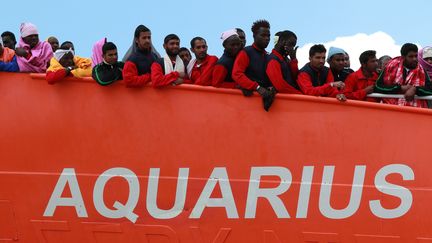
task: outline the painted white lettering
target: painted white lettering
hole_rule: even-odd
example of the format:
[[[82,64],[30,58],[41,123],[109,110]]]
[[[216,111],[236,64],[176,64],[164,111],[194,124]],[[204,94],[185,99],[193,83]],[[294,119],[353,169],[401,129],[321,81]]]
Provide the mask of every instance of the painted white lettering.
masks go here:
[[[304,166],[303,170],[300,188],[298,203],[297,207],[296,218],[307,218],[310,196],[312,181],[314,169],[314,166]]]
[[[288,190],[290,186],[292,181],[292,177],[291,173],[287,168],[283,167],[252,167],[251,172],[247,199],[246,206],[245,218],[255,218],[256,212],[257,202],[258,198],[262,197],[267,199],[275,212],[278,218],[290,218],[290,217],[286,208],[282,201],[278,196],[282,194]],[[280,177],[281,181],[279,185],[275,188],[259,188],[260,182],[262,176],[276,176]]]
[[[57,206],[68,206],[75,207],[76,212],[79,217],[88,217],[87,211],[84,203],[78,182],[76,176],[74,168],[64,168],[59,178],[52,194],[50,198],[44,213],[43,216],[53,216]],[[71,198],[65,198],[61,196],[66,186],[68,184],[71,194]]]
[[[140,190],[140,187],[138,179],[135,173],[128,169],[124,168],[113,168],[106,171],[99,176],[95,184],[93,195],[93,200],[96,210],[103,216],[116,219],[125,217],[134,223],[137,221],[138,216],[133,212],[138,202]],[[114,177],[121,177],[125,179],[128,183],[129,189],[129,195],[126,205],[116,201],[113,206],[116,210],[112,210],[105,205],[104,198],[104,189],[107,182]]]
[[[377,173],[375,177],[375,187],[382,193],[400,198],[401,202],[397,208],[392,209],[388,209],[384,208],[379,200],[371,200],[369,203],[372,213],[378,217],[386,219],[391,219],[403,216],[405,214],[409,211],[413,203],[413,199],[411,191],[407,188],[387,182],[386,177],[390,174],[396,173],[402,175],[403,180],[414,180],[414,173],[412,169],[408,166],[403,164],[391,164],[393,165],[388,165],[380,169]]]
[[[345,209],[334,209],[331,205],[331,193],[333,181],[334,172],[335,166],[324,166],[324,169],[321,187],[319,201],[319,209],[322,214],[326,217],[333,219],[342,219],[347,218],[353,215],[358,209],[361,201],[365,176],[366,166],[355,166],[354,175],[350,197],[348,205]]]
[[[226,168],[222,167],[216,167],[213,171],[204,188],[196,204],[191,213],[190,218],[200,218],[203,211],[205,207],[225,207],[226,212],[228,218],[239,218],[237,209],[235,203],[230,184]],[[219,184],[221,190],[222,198],[210,198],[211,195],[215,188],[216,184]]]
[[[170,210],[165,210],[158,208],[157,203],[158,186],[160,169],[158,168],[151,168],[149,178],[146,203],[147,209],[150,215],[158,219],[169,219],[177,217],[182,211],[184,207],[186,198],[187,186],[189,172],[189,168],[180,168],[177,181],[177,185],[174,205]]]

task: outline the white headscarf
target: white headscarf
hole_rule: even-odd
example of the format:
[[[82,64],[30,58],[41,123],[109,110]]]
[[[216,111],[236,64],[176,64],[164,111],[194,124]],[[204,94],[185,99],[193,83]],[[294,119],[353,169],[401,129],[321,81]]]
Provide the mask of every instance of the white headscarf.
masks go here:
[[[59,49],[55,51],[53,55],[54,55],[54,57],[57,61],[61,61],[59,60],[65,55],[69,53],[73,53],[71,54],[74,55],[74,51],[71,49],[67,50],[61,49]]]
[[[20,29],[21,37],[24,38],[28,36],[38,34],[38,32],[37,28],[34,24],[30,23],[22,23],[20,27]]]
[[[222,43],[227,39],[232,36],[239,36],[236,30],[237,29],[232,29],[228,30],[222,33],[221,36]]]
[[[3,42],[1,36],[0,39],[0,45],[3,46]]]

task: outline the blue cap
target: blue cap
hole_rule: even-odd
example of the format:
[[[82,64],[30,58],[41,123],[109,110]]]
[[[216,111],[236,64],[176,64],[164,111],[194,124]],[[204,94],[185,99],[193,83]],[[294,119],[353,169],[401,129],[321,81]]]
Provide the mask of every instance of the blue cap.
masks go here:
[[[346,54],[346,53],[343,49],[335,47],[330,47],[328,53],[327,61],[328,63],[332,56],[333,56],[337,54]]]

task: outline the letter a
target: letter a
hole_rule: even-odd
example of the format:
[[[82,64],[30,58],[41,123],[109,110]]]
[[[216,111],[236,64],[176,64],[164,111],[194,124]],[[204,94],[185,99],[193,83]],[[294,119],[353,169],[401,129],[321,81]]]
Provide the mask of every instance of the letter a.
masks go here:
[[[53,216],[57,206],[68,206],[75,207],[78,217],[88,217],[88,215],[84,203],[80,189],[76,176],[74,168],[65,168],[61,174],[58,180],[44,213],[43,216],[49,217]],[[66,186],[68,183],[72,198],[65,198],[61,196]]]

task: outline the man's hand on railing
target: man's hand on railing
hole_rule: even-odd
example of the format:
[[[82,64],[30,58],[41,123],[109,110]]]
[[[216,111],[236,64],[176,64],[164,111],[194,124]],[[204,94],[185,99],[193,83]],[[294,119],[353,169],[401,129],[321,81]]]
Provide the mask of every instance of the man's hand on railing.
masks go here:
[[[404,96],[407,101],[411,101],[414,100],[414,97],[416,93],[416,87],[414,86],[410,86],[410,87],[404,94]]]
[[[336,96],[337,100],[338,100],[342,102],[346,101],[347,99],[345,95],[343,94],[337,94]]]
[[[364,91],[367,93],[365,94],[369,94],[373,93],[374,89],[374,85],[369,85],[371,86],[366,86],[368,87],[364,88]]]

